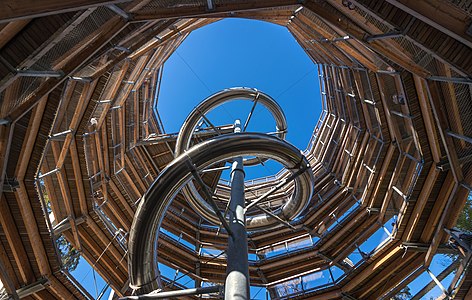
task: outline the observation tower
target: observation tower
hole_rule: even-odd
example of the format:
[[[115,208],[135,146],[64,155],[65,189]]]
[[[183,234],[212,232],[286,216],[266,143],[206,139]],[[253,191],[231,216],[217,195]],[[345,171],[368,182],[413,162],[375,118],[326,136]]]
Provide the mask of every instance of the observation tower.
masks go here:
[[[472,299],[471,253],[472,129],[472,5],[467,0],[204,0],[173,1],[163,0],[1,0],[0,13],[0,299],[157,299],[179,294],[178,299],[233,297],[237,292],[247,299]],[[232,88],[210,95],[189,114],[179,133],[165,133],[157,108],[164,64],[192,31],[225,18],[257,19],[285,27],[316,66],[322,109],[309,143],[301,152],[284,140],[289,125],[276,101],[262,91],[249,88]],[[207,115],[213,108],[238,98],[269,111],[275,125],[271,132],[247,132],[253,114],[227,124],[217,124]],[[265,178],[244,180],[244,171],[272,160],[284,165],[280,173]],[[223,172],[231,172],[231,181],[220,177]],[[95,279],[86,284],[79,273]]]

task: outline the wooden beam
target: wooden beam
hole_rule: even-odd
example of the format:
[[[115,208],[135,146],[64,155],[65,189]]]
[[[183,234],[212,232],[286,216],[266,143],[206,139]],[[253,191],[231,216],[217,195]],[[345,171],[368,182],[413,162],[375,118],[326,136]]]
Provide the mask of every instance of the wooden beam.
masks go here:
[[[79,156],[76,142],[75,137],[71,140],[70,150],[71,158],[74,175],[74,179],[76,184],[78,195],[81,211],[81,215],[87,215],[88,213],[87,197],[85,191],[84,183],[84,179],[82,176],[81,165],[79,160]]]
[[[103,98],[98,100],[109,100],[114,99],[122,83],[123,79],[127,72],[130,65],[130,60],[125,60],[121,66],[119,70],[114,70],[110,76],[110,78],[117,78],[114,80],[109,79],[104,90]],[[96,125],[97,129],[101,129],[108,114],[108,111],[111,106],[111,103],[107,103],[103,104],[103,111],[100,116]]]
[[[444,226],[448,216],[450,208],[457,197],[457,194],[459,189],[459,185],[455,182],[451,193],[447,199],[445,203],[444,207],[440,214],[439,213],[440,218],[438,222],[429,248],[426,254],[425,261],[425,266],[428,268],[433,258],[436,253],[440,243],[445,235]]]
[[[3,188],[7,165],[10,152],[11,144],[13,138],[14,128],[14,124],[7,124],[5,125],[0,125],[0,194],[4,193],[3,192]]]
[[[98,81],[93,81],[95,82],[85,84],[81,92],[81,95],[78,101],[78,103],[71,121],[69,125],[70,132],[66,135],[65,140],[61,149],[56,158],[56,169],[62,169],[64,163],[69,151],[70,145],[77,129],[82,119],[89,102],[92,96]],[[52,144],[55,145],[55,143],[51,141]]]
[[[376,291],[380,290],[387,291],[393,286],[394,282],[391,281],[391,278],[395,276],[395,273],[403,271],[406,269],[411,271],[413,270],[422,263],[422,260],[415,259],[415,257],[422,256],[417,253],[406,253],[401,260],[394,264],[390,265],[369,279],[369,283],[363,286],[360,293],[356,291],[356,296],[360,299],[367,299],[369,294]]]
[[[90,228],[97,236],[99,241],[103,244],[100,249],[109,251],[111,255],[116,261],[115,269],[120,266],[126,270],[127,270],[127,262],[123,258],[124,253],[117,248],[113,243],[113,238],[106,235],[91,217],[86,219],[86,223]],[[98,245],[98,241],[96,241]]]
[[[428,140],[433,159],[434,162],[438,163],[441,159],[441,151],[440,146],[433,115],[429,99],[428,100],[427,84],[426,80],[418,76],[413,74],[414,80],[415,85],[421,110],[421,114],[425,125],[425,130],[428,137]]]
[[[379,221],[382,222],[388,208],[388,205],[390,201],[391,191],[391,187],[393,183],[392,180],[388,180],[387,176],[387,171],[390,167],[391,161],[397,151],[397,147],[396,147],[390,143],[388,146],[388,149],[383,161],[382,164],[377,181],[375,184],[371,197],[371,201],[368,205],[369,208],[378,208],[379,199],[381,202],[380,208]],[[377,196],[378,193],[381,187],[386,185],[384,184],[388,184],[387,188],[387,192],[382,200],[382,195]],[[388,174],[390,176],[392,174]]]
[[[415,206],[409,218],[402,240],[407,242],[412,240],[413,234],[419,222],[422,215],[423,215],[423,211],[430,197],[430,195],[439,175],[439,171],[434,164],[430,169],[420,193],[415,204]]]
[[[463,180],[463,174],[462,169],[459,163],[457,152],[455,148],[454,142],[453,138],[446,133],[446,131],[448,128],[448,119],[446,115],[445,106],[443,103],[443,98],[440,92],[439,86],[437,82],[429,81],[428,97],[438,129],[447,157],[451,165],[451,169],[454,176],[455,181],[458,183]]]
[[[24,20],[19,20],[8,23],[7,25],[0,30],[0,49],[1,49],[19,32],[30,22],[30,19],[22,19]]]
[[[226,13],[256,10],[267,8],[272,8],[291,5],[297,5],[301,1],[291,0],[259,0],[257,1],[232,1],[229,3],[221,3],[213,8],[215,9],[209,11],[206,5],[193,6],[169,7],[162,7],[152,12],[140,13],[136,13],[132,15],[133,20],[140,21],[145,21],[159,19],[184,18],[198,17],[207,18],[211,17],[216,14],[219,19],[222,13]]]
[[[118,199],[121,203],[122,205],[125,209],[131,219],[133,219],[134,215],[134,211],[129,204],[125,198],[122,194],[118,187],[115,183],[113,179],[110,179],[108,183]]]
[[[48,289],[50,289],[55,293],[58,298],[67,299],[74,299],[77,297],[71,293],[64,285],[64,284],[53,275],[46,277],[49,281],[50,285],[49,284]]]
[[[4,246],[0,240],[0,279],[3,284],[5,289],[9,294],[13,296],[13,300],[19,300],[18,296],[16,293],[16,287],[19,286],[17,279],[9,258],[8,259]]]
[[[121,210],[119,206],[117,205],[116,201],[112,196],[112,195],[107,193],[105,197],[106,197],[106,205],[116,218],[119,222],[116,226],[116,227],[120,227],[117,225],[120,224],[124,230],[128,232],[130,231],[131,223],[126,216],[125,212]]]
[[[75,211],[74,209],[72,196],[70,190],[67,173],[65,169],[61,168],[57,173],[57,177],[60,191],[61,191],[62,199],[65,205],[67,216],[71,224],[71,228],[74,236],[75,242],[75,248],[79,250],[81,249],[79,236],[77,228]],[[51,142],[51,146],[54,157],[57,163],[60,153],[60,147],[57,142]],[[54,200],[59,201],[59,198]],[[53,199],[50,200],[53,201]]]
[[[385,252],[373,261],[365,268],[352,279],[344,286],[342,287],[342,291],[349,292],[357,288],[358,285],[365,280],[374,272],[385,266],[386,263],[393,258],[398,255],[403,251],[398,242],[395,242],[389,249],[390,251]]]
[[[420,20],[450,36],[471,48],[472,48],[472,37],[466,33],[470,25],[471,17],[464,11],[452,4],[428,0],[385,0],[389,3],[397,7]]]
[[[15,177],[19,180],[24,180],[27,169],[30,163],[30,159],[33,152],[36,140],[42,120],[43,115],[48,99],[46,95],[39,103],[33,111],[28,126],[26,135],[22,145],[20,155],[18,159],[18,163],[15,172]]]
[[[127,165],[131,170],[132,173],[135,178],[135,180],[144,192],[149,188],[143,181],[141,177],[137,171],[135,167],[135,161],[131,161],[130,157],[129,156],[127,152],[125,155],[125,161]]]
[[[24,182],[20,180],[19,184],[19,188],[16,190],[15,194],[18,204],[20,208],[21,216],[24,221],[29,240],[33,246],[32,249],[41,274],[46,276],[51,274],[51,269],[48,260],[46,251],[36,222],[36,218],[30,203],[31,203]]]
[[[2,193],[0,200],[0,223],[4,232],[5,232],[6,238],[11,249],[16,263],[18,266],[19,272],[24,284],[31,283],[35,281],[35,277],[19,233],[8,204],[6,199]]]
[[[3,0],[0,4],[0,23],[10,22],[14,20],[29,18],[43,17],[48,15],[59,14],[67,12],[82,10],[92,7],[121,3],[131,1],[129,0],[72,0],[68,1],[56,0],[43,0],[39,1],[19,0]]]

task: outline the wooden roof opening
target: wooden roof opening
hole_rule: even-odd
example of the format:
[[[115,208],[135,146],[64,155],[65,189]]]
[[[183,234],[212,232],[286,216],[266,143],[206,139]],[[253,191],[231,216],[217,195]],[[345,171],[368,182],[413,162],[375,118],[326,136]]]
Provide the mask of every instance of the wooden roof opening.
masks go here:
[[[284,227],[249,234],[251,284],[265,288],[272,299],[389,299],[409,288],[421,274],[432,274],[430,282],[414,296],[420,298],[436,287],[435,279],[445,283],[442,298],[469,299],[472,295],[472,273],[467,271],[472,249],[462,234],[452,231],[466,203],[472,187],[472,8],[468,0],[310,0],[208,1],[114,0],[33,1],[25,0],[5,0],[0,3],[0,282],[0,297],[34,299],[91,299],[91,295],[80,286],[59,257],[58,239],[75,248],[109,284],[116,296],[129,295],[126,241],[138,201],[167,164],[174,158],[175,136],[164,136],[152,106],[161,80],[163,63],[192,31],[223,18],[235,17],[257,19],[285,26],[318,67],[323,111],[306,152],[316,179],[314,196],[294,230]],[[196,286],[224,280],[225,258],[207,259],[225,247],[225,234],[198,217],[180,194],[170,207],[159,237],[159,259],[162,264],[191,278]],[[203,178],[220,198],[228,197],[228,188],[216,175]],[[454,253],[457,258],[440,272],[429,268],[441,253]],[[266,190],[277,183],[277,179],[252,182],[250,188]],[[390,233],[372,250],[365,244],[384,232]],[[177,282],[168,288],[183,288]]]

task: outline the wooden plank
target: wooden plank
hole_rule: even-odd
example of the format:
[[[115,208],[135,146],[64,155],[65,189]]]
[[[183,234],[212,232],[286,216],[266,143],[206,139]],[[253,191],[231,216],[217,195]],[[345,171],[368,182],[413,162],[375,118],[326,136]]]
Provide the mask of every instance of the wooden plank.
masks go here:
[[[113,81],[108,81],[106,87],[108,89],[107,91],[100,100],[109,100],[114,99],[118,91],[118,90],[122,83],[123,79],[127,72],[130,65],[130,60],[125,60],[121,66],[120,70],[114,71],[111,76],[113,76],[113,73],[118,72],[117,78]],[[104,106],[101,114],[97,123],[97,129],[101,129],[103,125],[108,113],[109,108],[111,107],[111,103],[101,104]]]
[[[445,223],[448,215],[448,212],[457,195],[459,189],[459,185],[455,182],[453,188],[449,196],[446,201],[443,209],[439,215],[438,213],[438,217],[440,216],[434,235],[428,250],[426,254],[425,261],[425,266],[428,267],[432,261],[433,257],[436,253],[440,243],[445,235],[444,228]]]
[[[70,145],[80,122],[82,119],[89,102],[92,96],[98,81],[93,81],[95,82],[85,84],[81,92],[81,95],[78,101],[78,103],[71,121],[69,125],[71,132],[67,134],[61,150],[60,151],[58,157],[56,157],[56,168],[61,169],[63,165],[69,151]]]
[[[385,87],[385,83],[383,78],[381,74],[376,74],[376,77],[382,102],[386,117],[390,135],[392,141],[395,140],[401,145],[403,141],[402,135],[400,134],[398,126],[395,123],[391,115],[390,110],[387,104],[390,100],[391,99],[386,99],[385,92],[386,94]]]
[[[144,193],[147,190],[140,191],[137,184],[136,183],[131,177],[125,168],[123,167],[120,172],[120,174],[122,174],[127,182],[129,186],[135,193],[135,195],[134,195],[136,200],[140,198]],[[118,174],[117,175],[118,177]]]
[[[102,146],[104,150],[103,152],[104,168],[104,173],[109,177],[110,173],[111,175],[109,155],[110,153],[108,145],[108,128],[104,128],[103,130],[100,130],[101,134],[101,138],[103,146]]]
[[[442,96],[439,91],[439,87],[437,82],[433,82],[429,81],[428,97],[439,132],[447,157],[451,166],[452,171],[456,182],[460,182],[463,180],[463,176],[462,169],[459,162],[457,152],[455,148],[453,138],[446,134],[445,130],[449,129],[448,128],[448,122],[447,117],[443,114],[445,113],[444,109],[445,109],[441,102]]]
[[[328,62],[350,66],[354,65],[351,58],[344,52],[343,52],[335,46],[331,44],[327,44],[323,45],[317,40],[321,33],[317,32],[318,28],[315,26],[309,26],[308,24],[312,23],[311,21],[303,20],[298,17],[289,24],[288,28],[294,36],[300,35],[299,40],[313,40],[313,42],[309,44],[312,49],[322,56],[323,56],[327,63]],[[308,51],[308,55],[313,56],[312,51]]]
[[[15,261],[18,266],[19,272],[24,284],[31,283],[35,281],[35,277],[19,233],[9,207],[6,199],[2,193],[0,200],[0,223],[5,234],[9,245],[12,250],[13,255]]]
[[[68,1],[56,0],[47,0],[35,1],[33,2],[29,0],[3,0],[0,4],[0,23],[10,22],[11,21],[20,19],[40,17],[55,14],[59,14],[67,12],[82,10],[92,7],[101,6],[126,2],[131,0],[72,0]]]
[[[19,63],[15,68],[22,70],[27,70],[34,66],[36,62],[37,62],[48,53],[52,49],[58,44],[66,38],[76,27],[81,25],[83,26],[82,22],[90,15],[94,12],[96,8],[90,8],[78,15],[71,19],[58,30],[39,45],[37,47],[34,51],[31,51],[30,55]]]
[[[443,183],[440,191],[435,200],[434,205],[430,213],[428,220],[419,240],[424,243],[428,243],[432,238],[435,230],[435,226],[430,225],[433,224],[437,224],[441,214],[441,212],[449,196],[452,192],[454,185],[454,179],[452,173],[449,171]]]

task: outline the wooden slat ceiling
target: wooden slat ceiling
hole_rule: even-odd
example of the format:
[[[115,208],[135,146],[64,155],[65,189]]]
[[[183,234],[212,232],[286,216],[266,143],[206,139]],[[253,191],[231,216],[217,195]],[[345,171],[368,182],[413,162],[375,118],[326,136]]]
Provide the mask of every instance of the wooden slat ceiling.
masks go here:
[[[309,299],[376,299],[395,295],[430,265],[435,254],[442,251],[450,236],[442,228],[453,228],[466,201],[472,181],[472,127],[471,90],[472,60],[471,10],[464,1],[424,0],[364,0],[348,1],[332,0],[186,1],[184,6],[174,1],[139,0],[7,1],[0,2],[0,276],[8,296],[34,299],[86,299],[91,297],[72,281],[57,255],[53,239],[63,235],[110,285],[118,296],[130,294],[126,256],[126,240],[139,200],[173,157],[175,140],[169,137],[159,142],[163,132],[153,108],[164,62],[193,30],[224,18],[235,17],[263,20],[286,27],[319,69],[323,111],[306,154],[316,179],[315,194],[303,216],[295,222],[295,230],[284,227],[249,234],[250,253],[259,258],[250,262],[251,284],[266,286],[272,298]],[[198,283],[202,281],[222,282],[225,274],[225,257],[209,261],[201,249],[225,250],[226,234],[197,216],[179,194],[167,212],[159,242],[159,260],[169,266],[187,274]],[[336,266],[345,274],[338,282],[325,288],[287,294],[280,289],[288,280]],[[352,252],[396,215],[391,242],[358,264],[350,260]],[[306,237],[317,241],[311,246],[272,257],[264,255],[269,249]],[[218,182],[219,173],[203,177],[220,199],[228,198],[228,187]],[[453,292],[457,299],[467,299],[472,284],[469,271]],[[262,192],[277,183],[270,181],[248,187]],[[462,255],[458,270],[467,265],[471,254],[460,248]],[[179,236],[193,246],[186,246],[171,236]],[[347,218],[337,219],[350,212]]]

